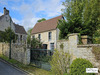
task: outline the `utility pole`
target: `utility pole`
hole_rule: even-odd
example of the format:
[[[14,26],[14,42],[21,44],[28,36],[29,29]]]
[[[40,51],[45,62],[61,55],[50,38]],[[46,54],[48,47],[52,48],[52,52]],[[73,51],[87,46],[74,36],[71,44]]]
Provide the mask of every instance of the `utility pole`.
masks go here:
[[[9,59],[11,59],[11,31],[10,33],[10,44],[9,55]],[[10,18],[10,30],[11,28],[11,16]]]

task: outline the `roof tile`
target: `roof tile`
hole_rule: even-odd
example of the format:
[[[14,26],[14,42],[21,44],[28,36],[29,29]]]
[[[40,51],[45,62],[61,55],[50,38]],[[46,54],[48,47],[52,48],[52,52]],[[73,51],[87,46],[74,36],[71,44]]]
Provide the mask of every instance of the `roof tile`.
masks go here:
[[[15,32],[18,33],[23,34],[27,34],[23,26],[21,26],[17,24],[13,23],[15,26]]]

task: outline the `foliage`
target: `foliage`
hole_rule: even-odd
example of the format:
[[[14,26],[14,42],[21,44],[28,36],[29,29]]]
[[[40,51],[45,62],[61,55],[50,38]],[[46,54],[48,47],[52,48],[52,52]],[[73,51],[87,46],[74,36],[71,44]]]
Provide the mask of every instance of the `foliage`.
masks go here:
[[[41,50],[41,49],[33,49],[33,50],[31,50],[32,56],[31,58],[32,60],[36,60],[37,61],[49,62],[51,60],[51,54],[53,54],[53,51],[50,50],[44,50],[43,49]],[[50,54],[50,53],[52,53]]]
[[[97,60],[100,60],[100,47],[98,46],[94,46],[92,52],[94,53]]]
[[[27,35],[28,33],[27,38],[27,44],[30,44],[31,42],[31,34],[32,28],[30,28],[29,30],[28,28]]]
[[[78,36],[79,40],[79,44],[83,44],[80,33]]]
[[[88,35],[93,36],[93,35],[97,29],[99,24],[100,24],[100,16],[98,16],[100,13],[100,8],[98,8],[99,4],[99,0],[65,0],[67,1],[63,2],[63,4],[65,7],[64,11],[63,11],[64,13],[63,14],[65,18],[65,22],[64,20],[60,20],[58,24],[58,28],[60,29],[60,33],[59,35],[60,39],[64,39],[69,33],[79,33],[83,35]]]
[[[10,42],[10,40],[11,40],[15,41],[16,39],[15,38],[15,34],[13,30],[9,27],[6,29],[5,30],[5,31],[0,33],[1,38],[1,42]]]
[[[93,43],[96,44],[100,44],[100,24],[98,28],[98,29],[93,36]]]
[[[37,60],[45,62],[49,62],[51,60],[51,56],[43,56],[37,59]]]
[[[40,19],[36,22],[41,22],[47,20],[44,18]]]
[[[38,38],[33,38],[31,41],[31,47],[34,49],[42,49],[42,42],[37,39]]]
[[[69,65],[70,61],[70,55],[68,53],[64,53],[64,51],[62,49],[61,51],[55,50],[55,51],[50,62],[51,67],[51,71],[56,75],[64,75],[62,74],[67,73],[67,69]]]
[[[70,75],[95,75],[91,73],[86,73],[86,68],[93,68],[92,64],[87,60],[86,59],[78,58],[74,60],[73,60],[72,64],[70,66]]]
[[[63,51],[64,46],[62,42],[60,45],[61,50],[62,49]]]

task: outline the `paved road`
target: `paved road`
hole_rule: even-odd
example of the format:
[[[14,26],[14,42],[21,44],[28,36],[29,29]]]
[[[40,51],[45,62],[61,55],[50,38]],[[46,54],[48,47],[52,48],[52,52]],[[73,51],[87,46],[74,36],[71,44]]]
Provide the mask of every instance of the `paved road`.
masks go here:
[[[10,65],[9,65],[5,63],[0,60],[0,75],[27,75],[25,73],[16,69]]]

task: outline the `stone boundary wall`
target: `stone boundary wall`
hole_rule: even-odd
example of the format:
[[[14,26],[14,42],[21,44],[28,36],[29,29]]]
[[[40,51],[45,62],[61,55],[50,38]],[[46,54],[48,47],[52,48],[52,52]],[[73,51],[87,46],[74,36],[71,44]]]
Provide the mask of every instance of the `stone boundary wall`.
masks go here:
[[[16,44],[12,44],[11,48],[12,46],[11,51],[11,58],[23,63],[24,64],[29,64],[30,62],[30,49],[27,49],[26,46],[27,45],[23,45],[19,44],[21,45]],[[5,43],[0,43],[0,54],[4,55],[8,57],[9,57],[9,44]]]
[[[96,60],[95,56],[92,51],[93,47],[96,46],[94,47],[99,46],[100,48],[100,44],[91,44],[83,45],[79,45],[79,41],[78,34],[76,33],[74,34],[69,34],[68,40],[63,40],[57,41],[57,50],[61,50],[60,47],[60,46],[63,42],[64,49],[63,47],[64,52],[68,52],[69,53],[73,56],[72,57],[71,61],[72,59],[71,63],[74,59],[79,58],[84,58],[90,61],[94,66],[95,67],[99,68],[99,72],[100,70],[100,60]],[[97,74],[100,75],[100,73]]]

